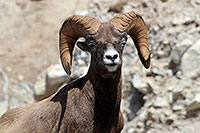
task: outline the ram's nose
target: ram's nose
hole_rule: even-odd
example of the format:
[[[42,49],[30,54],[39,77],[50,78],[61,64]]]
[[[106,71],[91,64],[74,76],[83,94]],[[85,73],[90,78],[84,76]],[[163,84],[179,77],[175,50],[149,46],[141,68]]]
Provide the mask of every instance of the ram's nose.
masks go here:
[[[112,49],[111,50],[107,50],[104,54],[104,58],[103,59],[105,64],[119,64],[120,62],[119,54],[116,50]]]

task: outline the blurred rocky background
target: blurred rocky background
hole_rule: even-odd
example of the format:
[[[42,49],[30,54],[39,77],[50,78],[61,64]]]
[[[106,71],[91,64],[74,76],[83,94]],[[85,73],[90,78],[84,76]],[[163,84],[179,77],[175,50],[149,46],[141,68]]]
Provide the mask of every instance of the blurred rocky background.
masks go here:
[[[90,55],[82,51],[76,47],[74,53],[72,76],[67,76],[62,68],[59,61],[58,42],[58,30],[64,19],[68,16],[74,14],[87,15],[92,16],[102,21],[107,21],[118,13],[134,11],[142,15],[147,25],[149,38],[149,42],[151,46],[152,57],[151,68],[147,70],[143,67],[137,55],[137,52],[130,37],[125,48],[123,71],[123,98],[121,106],[125,120],[125,127],[122,133],[170,133],[200,133],[200,68],[198,67],[200,64],[200,13],[199,15],[200,4],[200,0],[107,0],[86,0],[82,1],[76,0],[59,0],[55,1],[39,0],[29,0],[25,1],[21,0],[0,0],[0,97],[0,115],[11,108],[28,104],[41,100],[56,92],[63,85],[77,78],[86,74],[90,60]]]

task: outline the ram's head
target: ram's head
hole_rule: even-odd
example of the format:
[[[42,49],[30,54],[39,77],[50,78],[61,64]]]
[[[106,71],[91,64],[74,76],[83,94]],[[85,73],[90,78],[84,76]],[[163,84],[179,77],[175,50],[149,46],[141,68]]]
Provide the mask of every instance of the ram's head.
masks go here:
[[[96,71],[103,74],[108,73],[115,73],[115,71],[121,68],[122,62],[122,52],[127,40],[127,34],[129,34],[133,40],[138,51],[139,56],[141,61],[145,68],[149,68],[150,64],[150,56],[148,40],[146,27],[144,22],[141,16],[133,12],[129,12],[131,13],[120,14],[116,16],[108,22],[103,22],[105,23],[100,22],[94,18],[87,16],[78,16],[78,15],[67,18],[63,24],[60,30],[60,34],[59,38],[60,42],[60,53],[62,64],[67,74],[71,74],[72,54],[74,46],[79,37],[84,37],[85,41],[81,42],[77,42],[78,47],[85,51],[91,52],[92,58],[91,64],[95,66]]]

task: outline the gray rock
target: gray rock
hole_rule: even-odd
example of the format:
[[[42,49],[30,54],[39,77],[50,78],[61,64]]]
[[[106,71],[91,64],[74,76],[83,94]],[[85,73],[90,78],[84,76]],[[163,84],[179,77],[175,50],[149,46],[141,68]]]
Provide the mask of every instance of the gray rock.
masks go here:
[[[132,80],[132,83],[135,88],[140,92],[144,94],[150,93],[149,92],[149,88],[146,82],[145,84],[145,81],[141,80],[139,76],[135,75]]]
[[[118,1],[114,3],[109,7],[109,11],[117,12],[118,13],[122,11],[123,7],[123,6],[127,4],[127,0],[122,0]]]
[[[42,72],[38,75],[38,76],[34,85],[34,89],[33,87],[34,92],[34,96],[36,100],[40,100],[44,98],[45,97],[47,96],[44,96],[46,92],[46,72],[44,71]]]
[[[0,118],[1,116],[1,115],[7,111],[8,107],[8,101],[0,101]]]
[[[198,93],[195,93],[195,97],[190,105],[186,107],[186,110],[187,112],[192,111],[199,109],[200,109],[200,92],[196,92]]]
[[[165,96],[161,97],[157,96],[158,97],[155,97],[153,105],[155,106],[153,107],[160,107],[160,108],[169,106],[169,102],[167,97]]]
[[[185,109],[184,105],[178,104],[176,104],[172,106],[172,109],[175,111],[180,111]]]
[[[80,15],[87,16],[88,15],[88,11],[86,10],[76,10],[74,14],[76,15]]]
[[[134,133],[135,129],[134,131],[134,128],[129,128],[127,133]]]
[[[184,76],[191,77],[196,76],[199,72],[200,74],[200,69],[195,69],[199,67],[200,61],[200,40],[198,40],[195,44],[188,49],[187,52],[186,51],[182,58],[181,69],[183,73]]]
[[[8,107],[8,88],[9,82],[8,78],[6,74],[3,70],[3,69],[0,68],[0,116],[5,112],[7,111]]]
[[[144,104],[143,95],[143,94],[139,92],[139,91],[134,88],[132,88],[132,91],[127,100],[129,101],[129,106],[130,112],[128,112],[128,120],[132,120],[135,116],[136,118],[137,113],[143,105]]]
[[[66,83],[70,81],[71,79],[66,73],[62,67],[61,64],[56,64],[48,67],[45,71],[40,73],[37,79],[34,87],[34,91],[35,99],[37,100],[41,100],[51,95],[56,92],[63,83]]]
[[[158,83],[159,82],[154,79],[154,78],[150,78],[150,79],[146,81],[149,87],[150,91],[151,92],[152,92],[157,95],[160,94],[161,91],[160,86]]]
[[[62,67],[62,65],[60,64],[54,64],[56,65],[51,65],[51,66],[47,68],[46,77],[46,95],[50,95],[55,92],[57,91],[61,84],[62,85],[64,83],[68,83],[70,80],[71,79],[66,73]]]
[[[159,75],[164,76],[165,75],[165,71],[164,71],[158,67],[156,66],[152,66],[151,69],[152,73],[156,75]]]
[[[157,52],[158,57],[161,58],[167,57],[169,55],[165,52],[167,51],[159,50]]]
[[[160,29],[161,28],[157,25],[155,25],[151,28],[153,28],[154,32],[158,32]]]
[[[165,118],[165,123],[168,125],[172,125],[176,120],[177,122],[177,115],[173,114],[171,114],[171,115]]]
[[[175,74],[176,74],[179,69],[179,67],[181,63],[181,57],[182,57],[178,50],[176,49],[178,48],[173,48],[171,52],[170,58],[171,58],[169,65],[169,68],[172,69],[174,75]]]
[[[172,24],[175,25],[186,24],[186,25],[192,22],[193,20],[194,22],[194,18],[191,16],[189,15],[191,14],[187,14],[181,15],[183,14],[178,14],[176,15],[175,15],[172,21]]]
[[[193,103],[186,107],[186,111],[188,112],[193,111],[199,109],[200,109],[200,102],[195,102],[197,103]]]

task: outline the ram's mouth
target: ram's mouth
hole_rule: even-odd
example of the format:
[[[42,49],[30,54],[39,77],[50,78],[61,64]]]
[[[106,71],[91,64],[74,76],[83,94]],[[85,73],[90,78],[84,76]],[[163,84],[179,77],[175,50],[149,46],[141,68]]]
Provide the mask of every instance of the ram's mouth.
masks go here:
[[[113,72],[117,70],[119,64],[117,63],[111,63],[109,64],[105,64],[105,68],[110,72]]]
[[[119,64],[116,63],[113,63],[109,64],[104,64],[107,66],[115,66]]]

